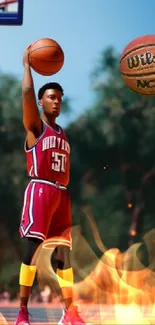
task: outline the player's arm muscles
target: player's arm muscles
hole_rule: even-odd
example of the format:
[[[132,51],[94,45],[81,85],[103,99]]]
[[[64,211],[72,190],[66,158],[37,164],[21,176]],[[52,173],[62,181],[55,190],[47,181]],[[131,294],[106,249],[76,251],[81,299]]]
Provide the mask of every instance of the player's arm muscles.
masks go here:
[[[23,123],[25,128],[27,132],[28,138],[32,138],[27,142],[31,142],[31,145],[33,145],[36,139],[41,135],[42,131],[42,123],[37,105],[35,95],[33,80],[30,67],[29,64],[26,64],[24,70],[24,74],[22,84],[22,96],[23,116]]]

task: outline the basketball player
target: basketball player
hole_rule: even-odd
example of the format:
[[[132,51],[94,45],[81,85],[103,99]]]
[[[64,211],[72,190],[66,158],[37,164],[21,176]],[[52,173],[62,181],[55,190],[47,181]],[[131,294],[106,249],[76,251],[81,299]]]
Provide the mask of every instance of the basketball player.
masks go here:
[[[29,315],[27,306],[31,288],[35,279],[36,271],[36,266],[32,261],[34,254],[40,245],[45,239],[52,238],[53,242],[57,245],[56,260],[57,258],[57,278],[64,298],[65,308],[59,324],[64,324],[81,325],[85,323],[80,316],[76,307],[73,303],[72,297],[73,275],[73,271],[70,262],[71,236],[71,207],[70,198],[67,189],[70,176],[70,147],[64,131],[60,126],[56,124],[56,119],[60,113],[63,94],[63,88],[57,83],[50,83],[46,84],[39,90],[38,95],[39,104],[42,108],[42,113],[40,117],[36,102],[33,81],[28,57],[30,47],[24,52],[23,63],[25,69],[22,84],[23,123],[27,133],[25,145],[25,149],[27,160],[27,170],[28,174],[31,179],[25,191],[23,208],[20,226],[20,236],[27,239],[27,251],[21,265],[19,278],[20,290],[20,308],[15,325],[29,325]]]

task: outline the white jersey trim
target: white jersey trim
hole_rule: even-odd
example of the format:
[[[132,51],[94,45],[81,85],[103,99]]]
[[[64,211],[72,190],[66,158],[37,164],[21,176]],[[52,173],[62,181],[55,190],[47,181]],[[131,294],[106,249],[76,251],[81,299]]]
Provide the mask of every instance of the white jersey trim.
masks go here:
[[[24,199],[24,205],[22,215],[21,221],[21,225],[20,228],[24,236],[26,235],[33,224],[34,223],[33,210],[34,193],[34,190],[36,185],[35,182],[32,186],[31,193],[30,192],[30,197],[29,214],[29,223],[26,228],[23,227],[22,222],[24,217],[24,213],[25,211],[27,198],[29,186],[30,186],[30,182],[25,192]]]
[[[39,177],[38,176],[37,162],[36,152],[36,148],[34,146],[32,152],[33,156],[33,160],[34,172],[35,176]]]
[[[55,130],[52,126],[48,125],[44,120],[42,120],[45,125],[52,129],[55,133],[60,134],[62,133],[62,127],[61,129],[60,125],[56,124],[58,126],[59,130],[60,131]]]
[[[31,182],[34,183],[41,183],[45,184],[50,185],[57,188],[61,190],[67,190],[67,187],[63,185],[59,184],[59,182],[54,182],[56,183],[53,182],[41,179],[38,179],[32,178],[30,182],[31,184]]]

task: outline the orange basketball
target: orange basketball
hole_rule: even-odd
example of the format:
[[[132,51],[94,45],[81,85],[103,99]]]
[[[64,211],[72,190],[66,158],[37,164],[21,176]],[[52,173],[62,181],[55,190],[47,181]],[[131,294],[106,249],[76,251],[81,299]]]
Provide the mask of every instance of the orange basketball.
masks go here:
[[[126,47],[123,52],[121,56],[120,63],[120,69],[121,75],[126,85],[134,91],[140,94],[145,95],[155,95],[155,35],[146,35],[137,38],[130,42]]]
[[[33,43],[31,46],[29,54],[29,61],[32,68],[38,73],[42,75],[47,76],[55,74],[61,69],[64,63],[64,54],[62,49],[59,44],[55,41],[51,39],[47,38],[43,38]]]

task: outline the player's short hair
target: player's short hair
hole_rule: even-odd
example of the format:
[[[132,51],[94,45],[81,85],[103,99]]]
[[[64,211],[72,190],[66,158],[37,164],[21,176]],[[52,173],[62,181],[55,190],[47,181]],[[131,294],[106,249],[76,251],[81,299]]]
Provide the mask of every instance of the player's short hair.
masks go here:
[[[40,100],[43,96],[46,90],[49,89],[54,89],[58,90],[62,93],[62,97],[64,95],[64,91],[62,87],[59,83],[53,82],[49,82],[51,83],[47,83],[40,88],[38,92],[38,99]]]

